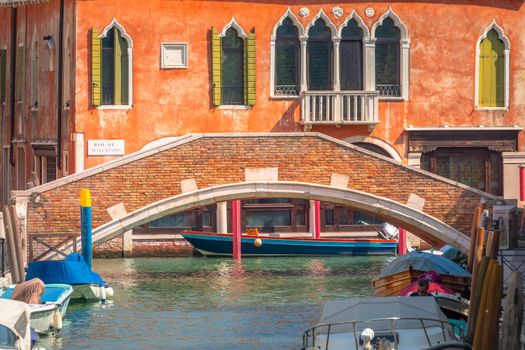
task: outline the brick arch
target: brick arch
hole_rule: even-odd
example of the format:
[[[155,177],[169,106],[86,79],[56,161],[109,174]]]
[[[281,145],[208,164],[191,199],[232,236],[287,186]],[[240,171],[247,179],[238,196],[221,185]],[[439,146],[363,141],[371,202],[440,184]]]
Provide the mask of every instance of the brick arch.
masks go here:
[[[183,180],[193,179],[199,189],[213,188],[246,182],[247,168],[275,168],[276,178],[271,181],[307,183],[311,186],[330,186],[333,173],[348,177],[347,190],[363,193],[374,198],[381,198],[397,205],[405,204],[412,193],[426,200],[421,214],[435,222],[441,222],[468,236],[475,208],[483,198],[494,201],[500,198],[455,182],[403,164],[391,159],[319,133],[254,133],[250,134],[190,134],[169,142],[157,144],[140,151],[32,189],[15,193],[15,199],[20,215],[26,218],[25,226],[27,234],[40,233],[80,233],[79,206],[78,196],[81,188],[90,188],[93,205],[93,226],[95,230],[111,221],[107,208],[122,202],[129,213],[181,194]],[[436,244],[445,240],[434,230],[429,228],[415,231]],[[33,198],[43,198],[35,203]],[[334,195],[332,199],[337,201],[339,197]]]

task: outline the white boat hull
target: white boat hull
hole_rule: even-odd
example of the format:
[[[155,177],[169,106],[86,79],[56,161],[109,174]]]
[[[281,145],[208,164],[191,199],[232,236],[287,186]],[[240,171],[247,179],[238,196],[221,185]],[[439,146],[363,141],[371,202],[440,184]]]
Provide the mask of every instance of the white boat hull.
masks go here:
[[[31,304],[29,306],[31,311],[30,324],[33,329],[40,334],[46,334],[52,332],[51,322],[52,324],[54,314],[58,307],[56,304],[45,304],[41,305]]]

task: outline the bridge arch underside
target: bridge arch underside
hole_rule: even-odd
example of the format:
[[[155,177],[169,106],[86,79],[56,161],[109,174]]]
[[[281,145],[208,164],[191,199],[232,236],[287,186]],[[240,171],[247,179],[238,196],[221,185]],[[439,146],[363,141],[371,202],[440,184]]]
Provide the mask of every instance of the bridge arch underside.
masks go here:
[[[290,197],[294,198],[325,201],[350,207],[379,218],[404,228],[435,246],[446,244],[452,245],[463,250],[467,250],[469,245],[469,237],[455,228],[432,216],[416,209],[389,199],[360,191],[344,188],[340,188],[310,183],[273,181],[275,182],[246,182],[210,187],[184,193],[155,202],[137,210],[119,219],[111,221],[100,226],[93,230],[93,240],[94,246],[104,243],[135,227],[163,217],[194,208],[237,199]]]

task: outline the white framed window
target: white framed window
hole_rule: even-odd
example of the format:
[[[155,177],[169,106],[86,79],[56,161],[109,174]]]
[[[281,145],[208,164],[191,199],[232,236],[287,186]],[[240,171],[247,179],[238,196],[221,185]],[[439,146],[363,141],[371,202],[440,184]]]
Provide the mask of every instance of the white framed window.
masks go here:
[[[304,29],[292,11],[288,9],[275,26],[271,38],[271,48],[270,92],[271,98],[291,98],[298,97],[301,89],[301,37],[304,42]]]
[[[161,69],[175,69],[188,68],[188,43],[180,42],[162,42],[161,45]]]
[[[494,20],[484,31],[482,35],[478,38],[476,45],[475,99],[475,108],[482,110],[506,110],[510,107],[509,100],[510,68],[510,42],[503,30]]]
[[[390,7],[378,20],[372,27],[371,32],[371,45],[374,50],[374,62],[369,62],[369,67],[374,71],[371,75],[375,90],[379,91],[381,99],[404,100],[409,100],[409,65],[410,43],[407,27]]]
[[[95,28],[92,29],[92,104],[100,109],[129,109],[132,107],[133,95],[133,40],[122,25],[114,18],[99,36]]]

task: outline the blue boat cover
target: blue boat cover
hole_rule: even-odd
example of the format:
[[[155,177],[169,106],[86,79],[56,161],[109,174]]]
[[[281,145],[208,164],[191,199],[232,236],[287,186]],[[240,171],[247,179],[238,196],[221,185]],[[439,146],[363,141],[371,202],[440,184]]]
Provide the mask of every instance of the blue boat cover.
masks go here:
[[[380,274],[381,277],[388,276],[408,269],[410,265],[414,270],[427,271],[433,270],[442,275],[450,275],[464,277],[470,277],[470,273],[452,261],[442,256],[420,251],[413,251],[405,255],[400,256],[388,264],[386,268]]]
[[[26,280],[34,278],[40,278],[45,284],[56,283],[61,283],[75,285],[95,283],[100,285],[105,283],[97,273],[91,271],[82,256],[73,252],[72,254],[68,255],[64,261],[53,260],[49,261],[34,262],[29,264],[26,276]]]
[[[68,289],[67,287],[49,286],[46,285],[44,293],[41,298],[42,303],[51,302],[57,302],[65,291],[69,290]],[[11,299],[14,289],[14,287],[9,287],[1,296],[1,298],[6,299]]]

